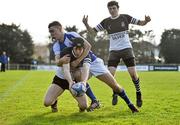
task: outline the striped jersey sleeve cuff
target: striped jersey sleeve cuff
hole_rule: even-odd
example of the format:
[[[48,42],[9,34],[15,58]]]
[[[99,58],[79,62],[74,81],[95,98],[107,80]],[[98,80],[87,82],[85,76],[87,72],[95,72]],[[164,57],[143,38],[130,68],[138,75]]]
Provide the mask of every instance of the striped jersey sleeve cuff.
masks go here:
[[[101,24],[98,24],[95,28],[96,31],[103,31],[104,29]]]
[[[85,58],[83,62],[84,63],[89,63],[90,64],[91,63],[91,59],[89,58]]]
[[[138,19],[132,18],[130,23],[132,24],[136,24],[140,21]]]

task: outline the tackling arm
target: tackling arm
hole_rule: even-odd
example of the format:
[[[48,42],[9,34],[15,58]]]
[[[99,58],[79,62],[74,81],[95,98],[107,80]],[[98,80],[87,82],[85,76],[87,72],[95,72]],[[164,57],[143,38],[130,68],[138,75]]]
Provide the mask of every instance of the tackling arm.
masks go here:
[[[84,50],[82,54],[79,58],[72,62],[71,63],[72,68],[73,67],[77,67],[77,66],[88,54],[91,48],[91,46],[89,42],[83,38],[82,38],[84,41]]]
[[[77,59],[79,62],[80,63],[88,54],[91,49],[91,46],[89,42],[83,38],[84,42],[84,50],[82,55]]]
[[[89,77],[89,73],[90,65],[89,63],[84,63],[82,69],[81,77],[81,81],[86,84],[87,81]]]
[[[67,64],[63,64],[62,66],[64,73],[64,78],[68,81],[69,85],[69,87],[71,87],[74,81],[72,79],[70,71],[70,64],[68,62]]]
[[[68,54],[66,55],[65,55],[61,58],[60,59],[60,55],[55,55],[55,61],[57,65],[58,66],[62,66],[62,64],[66,64],[70,62],[70,58]]]

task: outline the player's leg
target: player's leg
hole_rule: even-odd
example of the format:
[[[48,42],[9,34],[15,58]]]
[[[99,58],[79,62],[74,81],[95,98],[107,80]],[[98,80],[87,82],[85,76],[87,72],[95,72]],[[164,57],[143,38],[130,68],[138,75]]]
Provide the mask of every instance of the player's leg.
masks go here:
[[[3,63],[1,63],[1,73],[3,70]]]
[[[100,108],[100,102],[99,101],[94,94],[89,84],[87,82],[86,84],[86,95],[91,99],[91,103],[90,106],[89,106],[87,111],[94,111],[92,110],[96,109]],[[77,81],[81,81],[81,73],[82,73],[80,68],[78,69],[73,71],[73,78],[77,79],[75,80]]]
[[[117,93],[113,91],[112,100],[112,105],[116,105],[118,102],[118,94]],[[108,69],[111,73],[114,77],[116,71],[116,67],[110,66],[109,65]]]
[[[61,95],[64,91],[62,88],[55,84],[51,84],[45,96],[44,103],[44,104],[46,107],[51,106],[52,110],[52,112],[57,112],[58,111],[57,106],[57,97]]]
[[[115,76],[116,68],[117,67],[112,66],[108,66],[108,69],[113,76]]]
[[[78,103],[79,110],[80,112],[84,112],[88,107],[88,103],[86,94],[82,95],[84,96],[76,97],[72,95],[76,100]],[[71,94],[72,94],[72,93],[71,92]]]
[[[140,107],[142,106],[142,99],[140,87],[140,82],[136,69],[135,57],[134,54],[133,49],[129,48],[127,49],[126,49],[121,53],[123,53],[123,57],[122,57],[124,62],[128,69],[128,71],[130,75],[136,89],[136,98],[137,106]]]
[[[143,102],[142,101],[142,96],[140,86],[140,81],[137,73],[136,70],[135,66],[131,67],[128,67],[128,71],[131,77],[133,82],[136,89],[136,105],[139,107],[141,107]]]
[[[47,91],[47,92],[44,99],[44,104],[47,108],[47,106],[51,106],[52,110],[52,112],[56,112],[58,111],[57,106],[57,100],[58,96],[60,96],[69,85],[67,82],[67,87],[64,87],[66,83],[63,82],[66,81],[59,78],[60,77],[55,76],[52,83]]]
[[[108,69],[113,76],[115,76],[116,69],[120,61],[120,56],[118,52],[119,51],[115,52],[117,51],[111,51],[109,55],[108,62]],[[112,101],[112,105],[116,105],[118,102],[118,94],[117,93],[113,91],[113,93],[112,98],[113,96]]]
[[[5,63],[1,63],[1,71],[5,72]]]
[[[138,112],[138,108],[137,110],[136,108],[132,103],[125,92],[125,90],[118,84],[114,78],[110,73],[108,73],[101,75],[97,76],[97,78],[105,83],[110,87],[112,88],[114,92],[118,94],[126,103],[133,113],[136,112]]]
[[[89,111],[94,111],[95,109],[99,109],[101,105],[99,101],[98,99],[97,101],[97,99],[94,95],[88,83],[87,82],[86,87],[87,91],[86,89],[86,95],[91,99],[91,103],[87,110],[87,111],[91,112]]]
[[[100,59],[96,59],[95,61],[91,63],[91,65],[90,72],[100,80],[107,84],[110,87],[124,100],[131,110],[133,112],[138,112],[138,110],[136,108],[131,102],[125,92],[123,88],[120,86],[112,75],[107,69],[104,65],[102,60]]]

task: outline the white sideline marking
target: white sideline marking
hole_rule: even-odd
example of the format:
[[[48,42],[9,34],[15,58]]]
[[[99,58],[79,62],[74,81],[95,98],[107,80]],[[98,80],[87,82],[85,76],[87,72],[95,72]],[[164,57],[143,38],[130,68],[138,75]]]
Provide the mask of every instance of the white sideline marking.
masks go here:
[[[3,99],[7,97],[13,93],[13,91],[15,91],[18,86],[19,88],[20,84],[21,86],[23,82],[24,84],[24,82],[28,77],[31,72],[28,72],[26,75],[19,80],[12,84],[11,87],[10,87],[7,89],[1,94],[0,95],[0,104],[3,100]]]

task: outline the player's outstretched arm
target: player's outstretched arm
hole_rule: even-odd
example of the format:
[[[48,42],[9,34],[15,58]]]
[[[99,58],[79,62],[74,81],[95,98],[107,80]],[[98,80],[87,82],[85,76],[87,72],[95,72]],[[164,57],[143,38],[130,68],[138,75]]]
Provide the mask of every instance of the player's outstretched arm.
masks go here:
[[[83,22],[85,26],[88,31],[88,33],[89,31],[93,38],[94,37],[95,37],[97,33],[98,32],[95,32],[93,28],[88,24],[88,14],[86,17],[84,14],[82,21]]]
[[[144,26],[145,25],[149,22],[151,21],[151,20],[150,16],[146,16],[145,14],[145,19],[144,20],[140,20],[138,23],[138,25]]]

